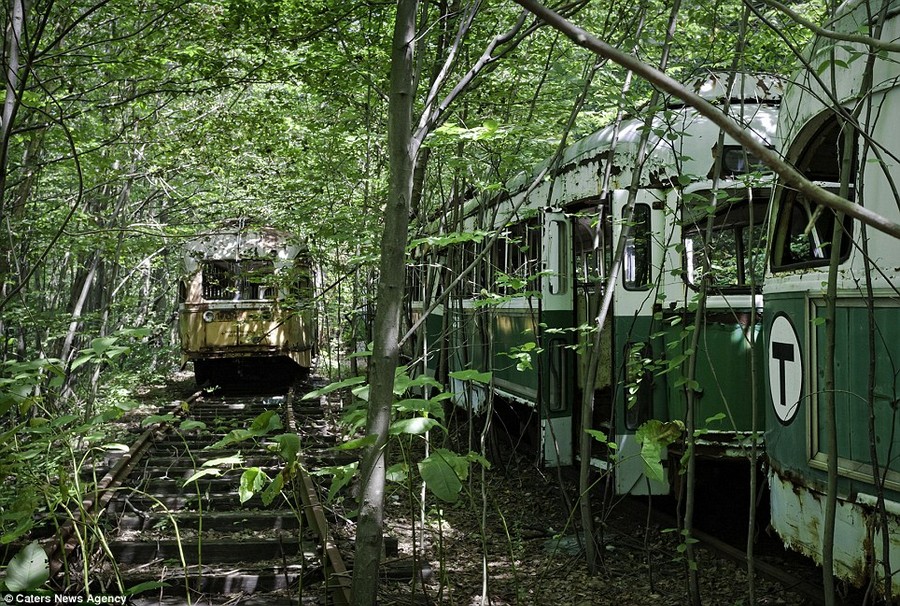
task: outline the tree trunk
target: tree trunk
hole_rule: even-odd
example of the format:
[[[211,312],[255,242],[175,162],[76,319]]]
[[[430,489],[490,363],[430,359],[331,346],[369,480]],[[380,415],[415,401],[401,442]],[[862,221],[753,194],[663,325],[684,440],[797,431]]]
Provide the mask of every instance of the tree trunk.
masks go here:
[[[24,0],[11,0],[8,18],[8,25],[5,37],[6,89],[5,98],[0,126],[0,221],[5,215],[4,203],[5,195],[9,143],[12,131],[12,126],[19,104],[18,100],[20,95],[20,79],[19,75],[21,48],[21,38],[25,14]]]
[[[882,474],[882,467],[878,457],[875,410],[876,394],[876,372],[879,362],[876,351],[875,298],[872,283],[872,265],[868,244],[869,239],[867,225],[861,225],[860,238],[862,246],[865,280],[865,296],[868,332],[867,344],[869,361],[868,367],[866,400],[868,412],[868,428],[872,474],[872,480],[876,495],[876,529],[881,531],[882,547],[882,573],[884,598],[886,603],[892,603],[892,580],[893,576],[890,556],[891,536],[885,502],[884,487],[885,478]],[[872,79],[876,52],[870,51],[867,61],[862,88],[868,95],[873,85]],[[881,5],[877,21],[870,34],[880,40],[890,3],[886,0]],[[857,202],[863,205],[865,198],[865,178],[868,162],[859,162],[860,172],[857,178]],[[865,137],[858,158],[867,158],[872,149],[870,139]],[[865,103],[865,124],[873,124],[873,108],[870,101]],[[873,561],[871,574],[873,587],[877,577],[876,571],[877,561]]]
[[[822,556],[823,588],[826,606],[835,606],[834,563],[834,541],[837,495],[838,463],[836,418],[835,367],[834,356],[836,341],[836,328],[835,323],[837,279],[841,240],[843,236],[842,228],[843,214],[837,213],[835,219],[834,230],[831,243],[832,249],[827,288],[826,303],[825,404],[826,443],[828,448],[827,479]]]
[[[376,603],[381,552],[387,443],[393,399],[394,379],[399,357],[399,326],[405,279],[405,256],[414,165],[417,147],[411,135],[412,124],[415,20],[418,0],[398,0],[392,48],[389,132],[390,171],[389,176],[389,196],[385,212],[385,224],[381,247],[380,272],[375,319],[373,354],[371,358],[369,404],[366,435],[374,436],[374,442],[363,455],[360,466],[362,489],[352,584],[353,603],[358,606],[369,606]]]

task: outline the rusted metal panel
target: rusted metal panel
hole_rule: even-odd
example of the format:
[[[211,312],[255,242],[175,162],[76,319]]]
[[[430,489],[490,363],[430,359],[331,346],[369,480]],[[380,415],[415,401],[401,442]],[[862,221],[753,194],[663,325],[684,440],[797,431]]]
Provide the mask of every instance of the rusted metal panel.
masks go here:
[[[312,348],[312,332],[309,328],[309,319],[304,316],[280,311],[275,308],[250,310],[223,309],[219,311],[205,304],[194,307],[186,306],[181,315],[181,330],[184,349],[192,354],[207,356],[225,355],[240,356],[242,352],[248,355],[280,354],[284,355]]]
[[[858,587],[868,584],[873,569],[876,577],[880,576],[883,553],[879,516],[874,505],[874,497],[866,495],[854,495],[853,501],[843,497],[838,498],[836,512],[834,556],[836,576]],[[802,482],[800,478],[780,473],[772,467],[769,473],[772,525],[784,542],[785,546],[805,554],[818,563],[822,563],[826,496]],[[890,560],[894,567],[900,560],[900,504],[889,503],[887,514],[890,538]],[[900,596],[900,576],[894,575],[892,593]],[[878,583],[875,590],[882,591],[883,585]]]

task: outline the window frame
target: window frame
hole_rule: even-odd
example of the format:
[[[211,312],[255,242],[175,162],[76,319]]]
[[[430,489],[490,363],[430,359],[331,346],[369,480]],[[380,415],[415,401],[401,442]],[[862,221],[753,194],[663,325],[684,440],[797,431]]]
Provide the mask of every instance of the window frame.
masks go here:
[[[737,282],[728,284],[709,283],[709,287],[716,292],[740,294],[749,293],[751,289],[748,249],[754,245],[746,240],[756,235],[763,248],[758,255],[755,287],[761,287],[764,281],[765,273],[767,229],[766,224],[767,214],[770,196],[754,188],[749,195],[720,204],[714,217],[713,235],[729,232],[734,233],[733,248],[736,270]],[[694,241],[701,241],[703,249],[693,248],[695,256],[701,254],[705,245],[706,217],[700,217],[695,221],[684,217],[689,211],[683,210],[681,241],[683,247],[682,258],[682,278],[688,286],[694,288],[699,287],[699,282],[692,275],[697,264],[689,264],[688,239],[693,236]],[[753,224],[750,223],[749,205],[753,205]],[[738,212],[735,218],[729,220],[729,215],[734,211]],[[745,212],[738,205],[745,205],[749,212]],[[717,248],[714,240],[713,249]]]
[[[776,210],[772,232],[769,266],[773,274],[826,266],[830,263],[830,253],[816,259],[808,257],[784,261],[790,250],[792,235],[801,235],[809,224],[812,217],[819,213],[816,224],[827,220],[822,226],[826,232],[832,232],[836,214],[830,209],[806,199],[794,189],[779,184],[773,198]],[[792,160],[799,171],[819,185],[835,193],[840,189],[841,171],[840,160],[843,156],[843,130],[838,117],[830,110],[821,113],[807,124],[796,137],[787,159]],[[851,217],[845,216],[839,263],[843,264],[850,258],[855,222]],[[849,176],[850,190],[849,198],[853,201],[858,151],[858,138],[854,138],[851,164],[852,172]],[[798,219],[794,222],[793,213],[797,201],[807,204],[807,220]],[[827,233],[827,242],[831,243],[831,233]],[[802,223],[802,229],[795,228]]]
[[[647,291],[653,288],[652,272],[653,266],[652,225],[652,205],[642,202],[637,202],[634,206],[631,229],[626,240],[622,262],[622,285],[625,290],[638,292]],[[635,258],[639,261],[646,277],[646,283],[638,284],[637,280],[639,273],[638,262],[634,262]],[[635,246],[635,241],[643,237],[640,252]],[[646,213],[646,218],[638,218],[638,212]],[[634,268],[632,272],[633,277],[629,279],[629,272],[630,266]],[[623,223],[625,219],[624,214],[628,208],[623,208]],[[629,267],[629,257],[633,260]],[[641,232],[637,233],[640,227]]]

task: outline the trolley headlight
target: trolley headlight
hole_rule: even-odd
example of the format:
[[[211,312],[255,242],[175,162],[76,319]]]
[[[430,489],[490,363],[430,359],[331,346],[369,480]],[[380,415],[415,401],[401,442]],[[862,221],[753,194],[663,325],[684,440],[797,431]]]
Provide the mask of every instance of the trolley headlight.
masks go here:
[[[208,323],[213,321],[215,316],[213,312],[214,311],[208,310],[202,314],[203,321]]]

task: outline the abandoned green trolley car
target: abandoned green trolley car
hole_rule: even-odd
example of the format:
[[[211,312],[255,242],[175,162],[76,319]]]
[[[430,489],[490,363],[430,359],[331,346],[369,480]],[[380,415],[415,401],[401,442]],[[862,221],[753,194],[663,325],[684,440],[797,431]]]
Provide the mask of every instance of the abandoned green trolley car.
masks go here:
[[[719,128],[690,108],[673,103],[655,116],[643,166],[636,166],[644,120],[633,118],[600,130],[566,149],[559,164],[532,188],[533,178],[544,166],[509,183],[501,195],[482,196],[469,202],[461,225],[445,227],[446,232],[500,234],[485,252],[489,236],[470,238],[467,243],[443,248],[423,259],[413,284],[413,314],[418,314],[481,252],[484,260],[466,278],[460,291],[428,315],[423,351],[434,374],[470,369],[493,372],[489,384],[450,378],[459,404],[478,412],[493,393],[539,417],[542,458],[547,465],[572,465],[580,429],[582,394],[587,390],[593,395],[594,427],[602,427],[617,445],[615,473],[617,491],[624,493],[668,492],[669,482],[646,480],[634,433],[646,419],[684,419],[685,401],[681,364],[691,340],[683,333],[704,271],[711,286],[701,326],[696,377],[704,392],[695,414],[700,427],[708,417],[719,419],[698,447],[699,454],[717,458],[738,455],[752,426],[751,357],[762,363],[761,347],[755,344],[761,325],[762,298],[750,286],[762,283],[766,218],[771,180],[756,159],[727,137],[719,141]],[[767,145],[773,145],[781,83],[766,76],[712,74],[693,83],[699,93],[722,106]],[[603,329],[595,382],[587,386],[591,331],[622,227],[634,173],[639,172],[631,234],[624,248],[624,268],[613,287],[612,310]],[[713,198],[719,201],[713,217],[712,241],[706,242],[707,211]],[[763,419],[761,399],[756,405]]]
[[[771,258],[765,284],[768,386],[767,435],[772,525],[787,545],[822,562],[826,516],[828,460],[836,461],[838,473],[834,551],[835,575],[860,586],[875,578],[874,589],[884,595],[884,561],[890,556],[893,598],[900,596],[900,460],[900,289],[900,244],[894,238],[814,204],[788,187],[778,187],[774,196]],[[900,222],[897,126],[900,122],[900,69],[892,56],[877,55],[871,86],[863,78],[868,49],[858,44],[819,37],[808,52],[818,70],[803,70],[786,88],[778,130],[785,157],[810,179],[837,193],[843,190],[851,200],[893,221]],[[864,2],[846,3],[829,27],[854,36],[876,25]],[[900,3],[892,2],[880,39],[891,42],[900,38]],[[826,288],[833,249],[837,264],[834,323],[829,327]],[[829,393],[833,394],[837,437],[836,450],[829,446],[827,423]],[[842,228],[840,247],[831,246],[836,222]],[[826,342],[832,327],[836,346],[831,356]],[[828,363],[834,359],[833,385],[827,382]]]

